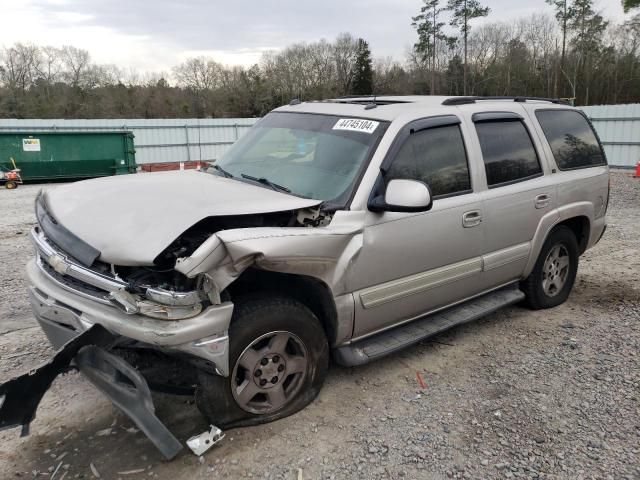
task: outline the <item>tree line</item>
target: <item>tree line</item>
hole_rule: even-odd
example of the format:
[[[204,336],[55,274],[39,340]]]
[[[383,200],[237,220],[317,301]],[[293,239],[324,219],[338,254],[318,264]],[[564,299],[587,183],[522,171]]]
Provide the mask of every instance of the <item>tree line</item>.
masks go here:
[[[592,0],[545,0],[555,9],[555,17],[539,14],[511,22],[477,22],[477,18],[490,16],[492,12],[478,0],[423,0],[415,16],[407,21],[407,28],[415,28],[416,41],[403,59],[373,57],[367,40],[343,32],[335,40],[293,44],[281,50],[265,53],[257,64],[250,67],[228,66],[206,57],[190,58],[168,72],[143,74],[93,62],[88,51],[71,46],[58,47],[17,44],[0,49],[0,118],[169,118],[192,117],[245,117],[262,116],[270,110],[293,99],[314,100],[346,95],[390,94],[487,95],[520,95],[567,98],[579,105],[640,102],[640,14],[617,24],[610,22],[593,9]],[[640,0],[624,0],[625,9],[631,11],[639,6]]]

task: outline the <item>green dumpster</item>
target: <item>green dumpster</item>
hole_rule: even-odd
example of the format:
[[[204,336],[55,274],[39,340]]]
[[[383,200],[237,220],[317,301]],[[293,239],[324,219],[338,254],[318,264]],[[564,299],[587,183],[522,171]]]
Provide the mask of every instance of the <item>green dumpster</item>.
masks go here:
[[[35,180],[66,179],[85,178],[135,173],[137,166],[135,162],[134,135],[128,131],[106,132],[31,132],[0,131],[0,166],[14,168],[11,161],[13,157],[24,181]]]

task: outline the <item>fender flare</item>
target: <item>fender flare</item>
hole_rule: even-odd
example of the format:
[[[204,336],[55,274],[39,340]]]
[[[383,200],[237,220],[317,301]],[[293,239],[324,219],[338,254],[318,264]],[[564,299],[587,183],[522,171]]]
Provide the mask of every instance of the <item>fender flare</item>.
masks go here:
[[[559,224],[572,218],[579,217],[587,217],[590,229],[593,222],[595,209],[593,203],[584,201],[564,205],[549,212],[543,216],[539,223],[535,234],[532,240],[529,260],[523,273],[523,278],[528,277],[534,267],[544,243],[553,229]]]

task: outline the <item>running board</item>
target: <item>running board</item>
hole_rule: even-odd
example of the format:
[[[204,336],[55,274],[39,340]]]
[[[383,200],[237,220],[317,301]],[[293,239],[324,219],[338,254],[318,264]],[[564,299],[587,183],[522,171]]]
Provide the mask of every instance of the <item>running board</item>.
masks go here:
[[[362,365],[419,342],[429,337],[455,326],[479,319],[504,307],[522,301],[525,297],[524,293],[518,289],[518,284],[514,283],[508,286],[475,298],[466,302],[407,323],[356,342],[337,348],[334,352],[334,357],[337,363],[344,366],[353,366]]]

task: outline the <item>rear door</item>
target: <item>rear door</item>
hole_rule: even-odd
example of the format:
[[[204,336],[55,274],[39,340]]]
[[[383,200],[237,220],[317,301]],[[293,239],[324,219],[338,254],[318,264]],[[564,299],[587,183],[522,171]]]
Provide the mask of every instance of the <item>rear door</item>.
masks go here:
[[[534,236],[542,218],[554,210],[556,203],[556,189],[549,176],[550,172],[548,163],[541,149],[535,128],[519,105],[516,110],[504,111],[475,111],[471,117],[480,147],[486,182],[486,189],[482,194],[485,228],[483,251],[483,270],[481,281],[485,287],[492,288],[518,279],[522,276],[528,261]]]

